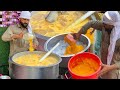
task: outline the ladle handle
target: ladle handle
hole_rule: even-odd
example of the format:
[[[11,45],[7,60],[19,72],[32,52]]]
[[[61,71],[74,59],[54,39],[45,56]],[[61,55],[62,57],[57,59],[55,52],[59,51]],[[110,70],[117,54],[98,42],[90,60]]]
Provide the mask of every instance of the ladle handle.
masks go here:
[[[41,58],[39,62],[42,62],[47,56],[51,54],[51,53],[55,48],[59,46],[60,43],[58,42],[54,47]]]
[[[65,29],[65,31],[70,30],[68,29],[72,29],[78,24],[79,24],[87,18],[96,12],[97,11],[89,11],[86,13],[74,22]]]

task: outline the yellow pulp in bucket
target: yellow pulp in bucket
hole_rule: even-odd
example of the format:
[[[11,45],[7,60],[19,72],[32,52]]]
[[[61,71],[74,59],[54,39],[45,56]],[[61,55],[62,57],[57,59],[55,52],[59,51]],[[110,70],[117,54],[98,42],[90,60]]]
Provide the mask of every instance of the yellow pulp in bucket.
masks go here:
[[[71,71],[76,74],[78,75],[85,76],[92,74],[97,71],[99,67],[98,63],[94,60],[90,58],[84,58],[84,60],[80,60],[82,61],[80,62],[78,57],[78,61],[74,62],[73,65],[72,67],[71,65]],[[83,58],[82,58],[82,59],[83,59]]]
[[[44,60],[41,62],[39,62],[40,58],[41,58],[46,54],[26,54],[28,55],[24,55],[14,59],[14,63],[15,61],[18,65],[19,64],[27,66],[46,66],[54,64],[58,62],[58,58],[54,56],[50,55]]]

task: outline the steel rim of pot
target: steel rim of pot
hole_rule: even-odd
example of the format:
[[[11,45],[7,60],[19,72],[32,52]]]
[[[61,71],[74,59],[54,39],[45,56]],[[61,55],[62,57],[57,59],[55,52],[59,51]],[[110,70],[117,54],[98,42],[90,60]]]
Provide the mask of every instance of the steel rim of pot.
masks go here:
[[[48,42],[49,42],[54,38],[58,36],[67,34],[69,33],[62,33],[64,34],[59,34],[52,37],[48,39],[45,43],[44,47],[45,51],[49,51],[47,47]],[[82,36],[83,36],[88,40],[88,44],[86,48],[80,52],[78,53],[77,54],[82,53],[86,51],[88,49],[89,49],[91,43],[90,40],[86,35],[82,34]],[[58,55],[61,57],[70,57],[76,55],[76,54],[73,54],[69,55]]]
[[[14,55],[22,53],[28,52],[30,51],[22,51],[24,52],[17,53],[13,55],[10,59],[12,62],[13,63],[19,66],[30,67],[34,68],[32,67],[37,68],[46,68],[58,65],[59,64],[61,64],[59,63],[63,60],[62,59],[59,55],[52,53],[52,55],[54,55],[58,57],[58,62],[54,64],[46,66],[28,66],[16,63],[13,59]],[[37,52],[45,53],[47,52],[39,51],[33,51],[37,53]],[[40,53],[38,53],[38,54],[39,54]]]

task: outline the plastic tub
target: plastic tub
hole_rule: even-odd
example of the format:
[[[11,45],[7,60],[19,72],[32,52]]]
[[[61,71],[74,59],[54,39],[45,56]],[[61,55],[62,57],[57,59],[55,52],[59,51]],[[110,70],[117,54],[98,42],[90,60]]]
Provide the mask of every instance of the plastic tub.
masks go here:
[[[97,55],[87,52],[83,52],[85,53],[81,53],[77,54],[70,59],[68,63],[68,69],[72,77],[72,79],[98,79],[98,74],[101,69],[101,65],[102,63],[100,59]],[[71,67],[73,63],[75,63],[78,57],[82,57],[80,58],[85,57],[90,58],[94,60],[98,63],[99,67],[98,68],[95,72],[90,75],[85,76],[81,76],[76,74],[72,71],[71,70],[72,67]],[[81,61],[80,59],[79,61]],[[83,58],[83,60],[84,60],[84,59]]]

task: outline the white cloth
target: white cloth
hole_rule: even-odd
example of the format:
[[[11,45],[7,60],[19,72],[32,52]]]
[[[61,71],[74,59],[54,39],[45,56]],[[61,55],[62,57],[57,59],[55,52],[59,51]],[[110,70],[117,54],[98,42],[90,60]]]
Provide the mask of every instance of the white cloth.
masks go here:
[[[31,13],[28,11],[22,11],[19,18],[21,18],[30,19],[31,17]]]
[[[111,63],[115,48],[116,42],[120,37],[120,15],[118,11],[109,11],[105,12],[105,14],[103,16],[103,21],[104,23],[109,25],[113,25],[114,27],[111,32],[110,37],[110,44],[108,48],[107,64],[110,65]]]
[[[29,35],[30,34],[34,34],[32,32],[32,28],[30,23],[29,23],[27,28],[28,28]]]

